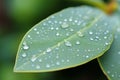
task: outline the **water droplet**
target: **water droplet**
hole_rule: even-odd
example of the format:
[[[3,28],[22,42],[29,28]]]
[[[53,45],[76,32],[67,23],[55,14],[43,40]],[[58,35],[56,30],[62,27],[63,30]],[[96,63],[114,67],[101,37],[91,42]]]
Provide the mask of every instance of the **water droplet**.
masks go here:
[[[31,59],[32,62],[34,62],[37,58],[34,54]]]
[[[70,26],[65,22],[61,25],[63,27],[61,28],[66,28]]]
[[[29,50],[29,46],[25,45],[24,44],[23,49],[27,50],[28,48]]]
[[[76,41],[76,44],[79,45],[81,43],[78,41]]]
[[[59,30],[58,26],[56,29],[57,30]]]
[[[42,62],[42,59],[37,60],[40,62]]]
[[[34,32],[35,31],[38,29],[34,28]]]
[[[106,41],[105,45],[109,45],[108,41],[107,43]]]
[[[32,36],[28,35],[28,39],[29,38]]]
[[[65,41],[65,45],[69,47],[73,46],[72,45],[69,41]]]
[[[111,77],[114,77],[114,74],[112,74]]]
[[[69,58],[68,60],[67,58],[67,62],[70,62]]]
[[[117,32],[120,32],[120,28],[117,28]]]
[[[23,52],[22,57],[26,57],[27,56],[25,52],[24,54]]]
[[[38,34],[39,34],[39,32],[35,32]]]
[[[72,18],[69,18],[69,21],[72,21]]]
[[[45,51],[49,53],[50,51],[51,53],[51,48],[49,48]]]
[[[70,30],[71,32],[74,31],[72,28]]]
[[[49,68],[50,66],[51,65],[47,64],[46,67]]]
[[[57,33],[56,32],[56,36],[59,36],[61,34]]]
[[[120,51],[118,53],[120,56]]]
[[[94,33],[90,31],[89,34],[93,34]]]
[[[77,32],[79,37],[83,37],[84,36],[80,30],[79,32]]]
[[[90,40],[95,40],[92,38],[90,38]]]
[[[87,58],[89,58],[88,54],[86,57]]]
[[[107,36],[104,36],[104,39],[107,39]]]
[[[60,65],[60,62],[56,62],[56,65]]]
[[[38,65],[37,64],[36,69],[40,69],[40,66]]]
[[[52,27],[49,29],[53,30],[55,28]]]

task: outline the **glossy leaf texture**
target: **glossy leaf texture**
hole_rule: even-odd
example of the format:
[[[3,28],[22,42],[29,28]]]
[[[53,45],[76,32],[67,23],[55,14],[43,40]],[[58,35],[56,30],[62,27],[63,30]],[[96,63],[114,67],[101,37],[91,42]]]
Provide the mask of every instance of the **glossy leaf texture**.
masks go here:
[[[73,67],[81,65],[86,63],[102,55],[106,51],[109,49],[111,44],[113,40],[113,26],[115,26],[111,17],[106,15],[101,11],[95,8],[84,6],[80,7],[68,8],[50,16],[36,25],[31,29],[27,32],[20,44],[16,59],[16,61],[14,69],[15,72],[43,72],[54,71]]]
[[[103,56],[98,59],[100,65],[103,71],[108,78],[110,80],[119,80],[120,78],[120,22],[120,16],[117,16],[117,18],[119,18],[119,19],[117,19],[116,18],[116,22],[118,22],[118,27],[116,29],[115,33],[115,37],[112,45],[111,46],[110,50],[107,51]]]

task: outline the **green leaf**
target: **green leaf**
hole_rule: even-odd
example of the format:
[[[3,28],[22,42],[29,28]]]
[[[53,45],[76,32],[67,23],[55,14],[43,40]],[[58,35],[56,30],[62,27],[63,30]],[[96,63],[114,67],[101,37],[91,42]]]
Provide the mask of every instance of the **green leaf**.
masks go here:
[[[84,6],[82,7],[68,8],[57,13],[53,15],[42,21],[36,25],[30,30],[27,33],[24,37],[20,44],[16,59],[16,61],[14,69],[15,72],[41,72],[54,71],[73,67],[81,65],[86,63],[102,55],[106,51],[108,50],[113,40],[113,30],[112,28],[114,25],[112,18],[106,15],[101,11],[95,8],[93,8]]]
[[[98,58],[99,63],[103,71],[108,78],[110,80],[119,80],[120,78],[120,23],[116,29],[115,38],[111,47],[109,51],[108,49],[108,53],[107,51],[102,57]]]

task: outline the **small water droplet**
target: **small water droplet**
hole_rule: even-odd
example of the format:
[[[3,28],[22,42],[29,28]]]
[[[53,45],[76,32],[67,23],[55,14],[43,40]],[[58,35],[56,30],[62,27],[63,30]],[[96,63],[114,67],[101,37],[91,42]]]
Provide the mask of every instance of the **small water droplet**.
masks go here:
[[[68,60],[67,58],[67,62],[70,62],[69,58]]]
[[[40,66],[38,65],[37,64],[36,69],[40,69]]]
[[[111,77],[114,77],[114,74],[112,74]]]
[[[66,28],[70,26],[65,22],[61,25],[63,27],[61,28]]]
[[[56,62],[56,65],[60,65],[60,62]]]
[[[69,47],[73,46],[72,45],[69,41],[65,41],[65,45]]]
[[[72,18],[69,18],[70,23],[72,20]]]
[[[86,57],[87,58],[89,58],[88,54]]]
[[[39,34],[39,32],[35,32],[38,34]]]
[[[104,39],[107,39],[107,36],[104,36]]]
[[[70,30],[71,32],[74,31],[72,28]]]
[[[79,32],[77,32],[79,37],[83,37],[84,36],[80,30]]]
[[[56,36],[59,36],[61,34],[57,33],[56,32]]]
[[[52,27],[49,29],[53,30],[55,28]]]
[[[23,52],[22,57],[26,57],[27,56],[25,52],[24,54]]]
[[[56,30],[59,30],[58,26],[57,28],[56,26]]]
[[[109,45],[108,41],[107,43],[106,41],[105,45]]]
[[[93,34],[94,33],[90,31],[89,34]]]
[[[42,59],[37,60],[40,62],[42,62]]]
[[[120,51],[118,53],[120,56]]]
[[[48,68],[50,68],[50,65],[48,64],[45,66]]]
[[[37,58],[34,54],[31,59],[32,62],[34,62]]]
[[[90,40],[95,40],[92,38],[90,38]]]
[[[45,51],[49,53],[50,51],[51,53],[51,48],[49,48]]]
[[[29,38],[32,36],[28,35],[28,39]]]
[[[34,28],[34,32],[35,31],[38,29]]]
[[[81,43],[78,41],[76,41],[76,44],[79,45]]]

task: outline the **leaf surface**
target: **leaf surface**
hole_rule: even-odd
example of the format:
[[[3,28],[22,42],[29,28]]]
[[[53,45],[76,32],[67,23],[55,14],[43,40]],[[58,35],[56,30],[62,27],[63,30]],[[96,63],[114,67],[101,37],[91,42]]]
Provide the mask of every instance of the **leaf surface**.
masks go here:
[[[15,72],[43,72],[54,71],[73,67],[81,65],[86,63],[102,55],[106,51],[108,50],[113,40],[113,32],[112,27],[115,25],[111,23],[113,22],[113,21],[111,17],[106,15],[101,11],[95,8],[84,6],[80,7],[70,8],[68,8],[61,11],[48,17],[48,18],[40,22],[27,32],[20,44],[16,59],[16,61],[14,69]]]
[[[116,29],[115,33],[115,37],[112,45],[111,46],[110,50],[107,51],[102,57],[98,58],[99,63],[103,71],[108,78],[110,80],[119,80],[120,78],[120,20],[118,19],[117,18],[120,18],[120,16],[118,16],[120,14],[118,14],[116,19],[116,22],[118,22],[118,27]]]

